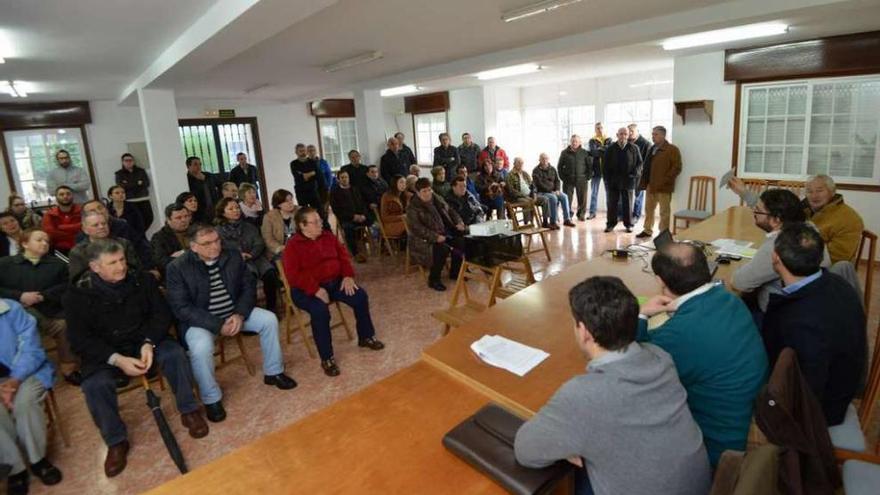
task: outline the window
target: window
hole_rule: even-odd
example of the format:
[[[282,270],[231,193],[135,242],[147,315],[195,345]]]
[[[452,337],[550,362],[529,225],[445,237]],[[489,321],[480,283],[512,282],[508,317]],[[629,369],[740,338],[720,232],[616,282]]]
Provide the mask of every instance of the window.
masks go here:
[[[808,175],[829,174],[839,182],[862,184],[877,184],[880,179],[880,79],[874,76],[808,80],[744,85],[741,112],[740,133],[742,137],[738,153],[741,175],[745,177],[803,180]]]
[[[438,135],[447,131],[446,112],[413,114],[416,145],[416,158],[419,163],[433,164],[433,148],[439,145]]]
[[[523,155],[523,128],[522,115],[519,110],[502,110],[497,112],[497,124],[495,136],[497,144],[505,150],[510,158]]]
[[[356,119],[352,118],[318,118],[320,130],[321,148],[323,157],[331,166],[332,170],[337,170],[348,163],[348,152],[353,149],[358,149],[358,144],[356,126]]]
[[[548,153],[552,161],[568,145],[571,135],[576,134],[580,135],[585,144],[591,136],[595,120],[595,106],[584,106],[565,107],[555,108],[527,108],[524,113],[524,126],[526,130],[524,138],[523,157],[526,163],[537,163],[540,153]]]
[[[657,99],[655,100],[645,100],[609,103],[605,106],[604,127],[604,133],[613,138],[616,134],[617,130],[632,123],[637,124],[639,132],[649,138],[651,129],[655,126],[661,125],[667,129],[667,137],[671,138],[672,124],[672,99]]]
[[[54,196],[54,191],[49,190],[47,179],[48,175],[56,166],[55,153],[61,149],[68,150],[73,166],[83,168],[91,177],[91,168],[87,160],[83,130],[80,126],[63,128],[37,129],[5,131],[4,137],[9,156],[9,164],[13,177],[15,190],[24,197],[25,201],[39,206],[48,205]],[[87,195],[92,198],[92,190]]]

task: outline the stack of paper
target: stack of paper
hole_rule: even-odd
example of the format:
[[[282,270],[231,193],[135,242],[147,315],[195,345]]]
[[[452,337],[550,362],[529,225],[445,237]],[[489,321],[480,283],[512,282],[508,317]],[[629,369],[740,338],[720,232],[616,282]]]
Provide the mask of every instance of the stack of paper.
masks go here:
[[[710,244],[716,248],[716,254],[725,254],[743,257],[744,258],[753,258],[757,251],[757,249],[751,247],[753,242],[723,238],[715,240]]]
[[[509,371],[519,376],[523,376],[549,356],[547,352],[516,342],[501,336],[493,335],[485,335],[471,344],[471,349],[486,363]]]

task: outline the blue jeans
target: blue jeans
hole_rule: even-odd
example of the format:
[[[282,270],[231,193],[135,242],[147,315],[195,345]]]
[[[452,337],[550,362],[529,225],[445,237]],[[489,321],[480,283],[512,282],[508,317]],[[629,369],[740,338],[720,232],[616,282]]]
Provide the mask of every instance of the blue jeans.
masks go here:
[[[491,218],[491,212],[493,209],[496,211],[497,219],[506,219],[506,214],[504,204],[503,197],[500,195],[491,200],[483,199],[482,204],[488,208],[487,215],[487,220]]]
[[[112,446],[127,440],[126,427],[119,414],[117,393],[115,380],[120,372],[113,368],[102,368],[84,378],[81,386],[89,411],[107,446]],[[185,353],[179,344],[172,340],[164,340],[154,349],[154,361],[159,367],[174,392],[178,410],[182,415],[198,410],[199,406],[193,394],[192,383]],[[213,354],[213,345],[210,350]]]
[[[332,338],[330,327],[331,316],[329,306],[317,297],[308,295],[299,289],[291,288],[291,299],[295,305],[310,314],[312,332],[321,360],[327,360],[333,357]],[[375,335],[375,330],[371,319],[367,294],[360,286],[351,297],[341,290],[341,278],[322,286],[327,292],[331,302],[339,301],[351,307],[355,313],[357,334],[360,340],[367,339]]]
[[[198,327],[189,327],[185,333],[185,339],[189,348],[192,371],[198,385],[203,404],[209,405],[219,402],[222,398],[222,392],[214,377],[214,343],[218,335],[208,330]],[[282,356],[278,334],[278,320],[274,313],[261,308],[254,308],[248,318],[244,321],[242,330],[258,333],[260,337],[260,343],[263,356],[263,371],[266,376],[278,375],[284,371]]]
[[[641,191],[637,191],[634,198],[634,202],[632,215],[634,219],[639,219],[642,215],[643,206],[644,202],[645,192],[646,191],[642,190]]]
[[[590,187],[591,187],[590,199],[589,214],[590,216],[594,216],[597,210],[599,189],[601,180],[601,176],[594,175],[591,181]]]
[[[544,220],[548,219],[551,224],[558,224],[558,215],[557,208],[561,206],[563,214],[563,218],[565,222],[571,222],[571,211],[568,196],[564,193],[560,191],[549,193],[537,193],[539,197],[544,197],[547,202],[547,206],[544,210]]]

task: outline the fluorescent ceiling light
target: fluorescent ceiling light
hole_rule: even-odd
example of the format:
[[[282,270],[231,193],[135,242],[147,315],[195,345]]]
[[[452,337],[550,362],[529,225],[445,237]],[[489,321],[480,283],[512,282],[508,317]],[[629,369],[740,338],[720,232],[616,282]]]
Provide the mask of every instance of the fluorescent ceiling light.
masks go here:
[[[629,87],[632,88],[652,86],[659,85],[670,84],[674,81],[670,80],[656,80],[654,81],[648,81],[641,83],[630,84]]]
[[[675,50],[699,46],[716,44],[733,41],[777,35],[787,33],[789,26],[781,23],[761,23],[703,32],[668,39],[662,43],[664,50]]]
[[[382,89],[380,92],[380,96],[384,97],[388,97],[395,96],[417,92],[423,88],[415,85],[406,85],[404,86]]]
[[[369,51],[356,56],[323,66],[322,69],[325,72],[331,73],[378,60],[384,57],[382,51]]]
[[[531,63],[523,64],[485,71],[477,73],[476,76],[479,80],[489,80],[506,77],[525,74],[535,72],[543,69],[543,67],[537,64]]]
[[[582,0],[545,0],[526,6],[510,10],[506,12],[502,13],[501,20],[505,22],[511,22],[523,19],[535,15],[544,13],[566,6],[580,2]]]
[[[23,98],[28,96],[23,83],[20,81],[0,81],[0,92],[6,93],[14,98],[20,97]]]

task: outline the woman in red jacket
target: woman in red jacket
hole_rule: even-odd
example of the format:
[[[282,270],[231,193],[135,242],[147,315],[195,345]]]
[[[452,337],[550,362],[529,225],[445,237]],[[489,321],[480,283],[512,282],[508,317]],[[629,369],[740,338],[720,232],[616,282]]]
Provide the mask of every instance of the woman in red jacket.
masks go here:
[[[370,315],[368,297],[365,291],[356,285],[350,257],[346,249],[330,231],[322,229],[322,221],[316,210],[310,207],[299,208],[294,217],[297,233],[287,242],[282,258],[285,275],[291,287],[291,299],[296,306],[310,314],[313,335],[321,360],[321,366],[327,376],[338,376],[340,371],[334,360],[330,322],[331,318],[328,306],[332,301],[339,301],[350,306],[354,311],[358,336],[358,346],[376,350],[384,349],[384,344],[375,338],[375,331]]]

